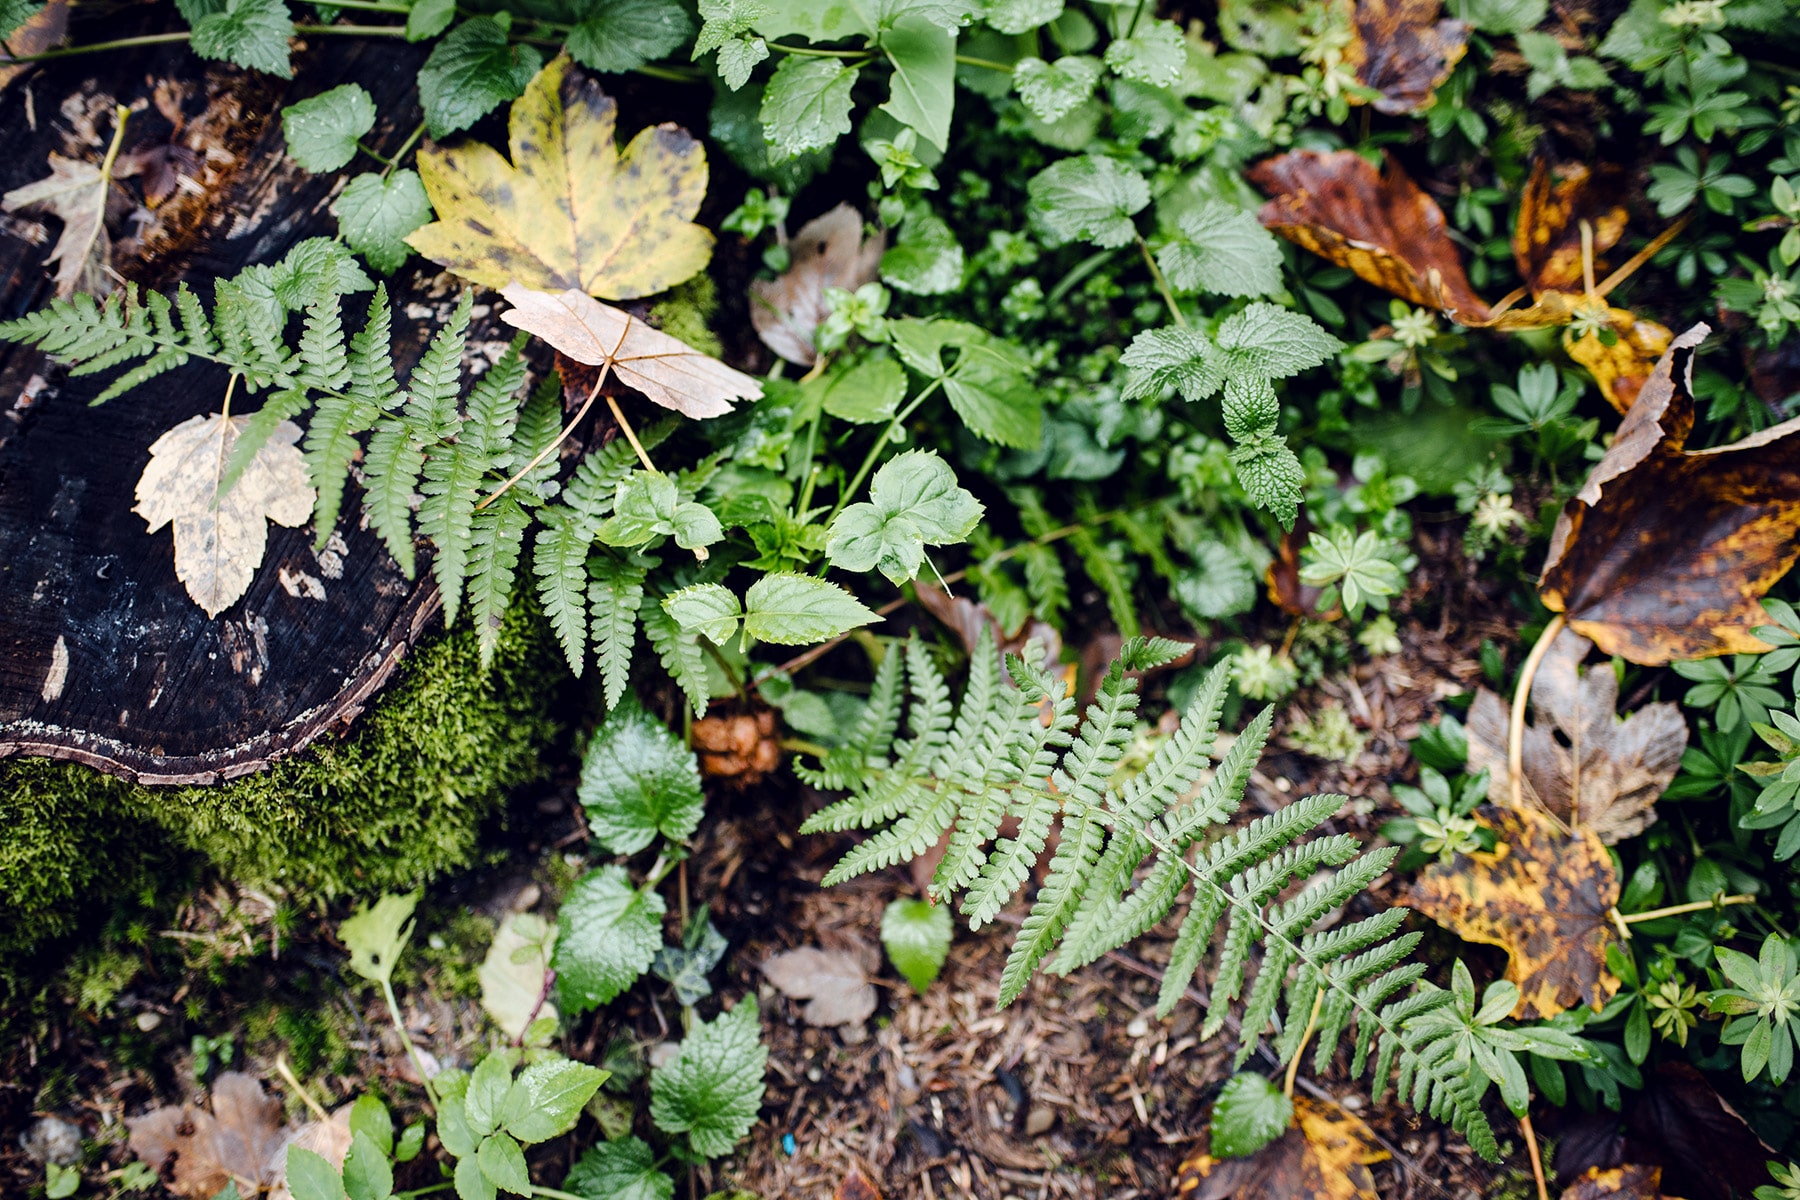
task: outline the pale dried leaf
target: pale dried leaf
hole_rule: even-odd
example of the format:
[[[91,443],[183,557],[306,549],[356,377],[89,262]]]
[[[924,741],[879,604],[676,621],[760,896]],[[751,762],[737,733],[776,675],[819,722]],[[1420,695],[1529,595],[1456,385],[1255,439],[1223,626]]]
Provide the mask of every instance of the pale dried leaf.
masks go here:
[[[150,448],[151,459],[136,487],[136,511],[146,520],[150,534],[173,523],[176,573],[192,598],[213,618],[247,592],[265,553],[268,520],[294,528],[308,520],[316,497],[297,443],[301,430],[291,422],[281,421],[226,494],[217,494],[222,471],[250,417],[196,416],[164,433]]]
[[[877,277],[886,239],[881,233],[864,240],[862,216],[848,204],[841,204],[804,225],[789,242],[790,267],[774,280],[757,280],[750,285],[750,318],[756,333],[769,348],[788,361],[809,366],[817,360],[813,336],[829,311],[824,295],[827,287],[852,291]]]
[[[267,1168],[270,1189],[267,1200],[294,1200],[287,1183],[287,1156],[290,1148],[297,1147],[316,1153],[340,1171],[354,1138],[349,1124],[351,1105],[345,1104],[333,1111],[329,1121],[310,1121],[291,1132],[290,1136],[278,1143],[270,1157]]]
[[[652,402],[694,418],[712,418],[731,411],[731,399],[759,399],[763,393],[758,381],[696,350],[623,311],[573,289],[550,295],[512,282],[501,293],[514,306],[501,316],[507,323],[535,335],[576,362],[596,366],[610,362],[612,372],[624,384],[644,394]]]
[[[165,1106],[126,1121],[132,1151],[144,1162],[162,1172],[174,1161],[167,1186],[174,1195],[185,1198],[210,1198],[234,1180],[243,1195],[256,1194],[267,1184],[274,1154],[282,1143],[281,1102],[266,1095],[254,1076],[230,1071],[219,1076],[212,1088],[210,1112],[196,1105]]]
[[[807,1001],[801,1014],[810,1025],[827,1026],[857,1024],[868,1019],[876,1008],[876,993],[857,957],[849,952],[805,947],[776,955],[763,964],[764,974],[775,987],[791,998]]]
[[[1687,741],[1687,725],[1675,703],[1650,704],[1621,720],[1617,719],[1618,684],[1610,664],[1598,664],[1583,673],[1579,667],[1593,643],[1566,628],[1552,645],[1532,682],[1531,710],[1535,722],[1526,726],[1522,747],[1525,794],[1567,825],[1589,828],[1608,846],[1641,832],[1656,820],[1653,806],[1674,777]],[[1493,692],[1481,688],[1469,713],[1469,771],[1490,770],[1490,800],[1503,806],[1512,803],[1507,749],[1510,705]]]
[[[47,159],[52,174],[8,192],[0,199],[0,207],[10,213],[29,209],[52,216],[63,222],[62,232],[48,260],[56,265],[55,280],[57,297],[66,299],[76,292],[103,296],[112,289],[107,274],[112,244],[105,228],[104,215],[110,179],[100,166],[51,152]]]
[[[482,1007],[509,1038],[521,1039],[535,1012],[538,1017],[557,1018],[555,1003],[543,998],[545,978],[557,934],[556,927],[533,913],[511,913],[502,921],[478,972]]]

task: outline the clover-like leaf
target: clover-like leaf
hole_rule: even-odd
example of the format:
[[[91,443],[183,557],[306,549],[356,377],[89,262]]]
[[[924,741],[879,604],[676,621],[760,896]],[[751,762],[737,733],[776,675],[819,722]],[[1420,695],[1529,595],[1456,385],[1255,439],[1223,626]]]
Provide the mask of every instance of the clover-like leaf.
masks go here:
[[[984,513],[984,505],[958,484],[951,468],[933,451],[911,450],[887,462],[876,474],[870,488],[870,501],[849,505],[834,519],[828,533],[826,556],[831,565],[858,572],[877,568],[897,585],[915,577],[923,563],[925,546],[960,543],[967,538]]]

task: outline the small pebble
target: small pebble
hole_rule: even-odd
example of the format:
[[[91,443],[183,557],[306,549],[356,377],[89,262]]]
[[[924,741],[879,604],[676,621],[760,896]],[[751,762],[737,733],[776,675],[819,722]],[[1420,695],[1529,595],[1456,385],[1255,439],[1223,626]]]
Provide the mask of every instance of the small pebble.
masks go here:
[[[29,1158],[40,1164],[52,1162],[62,1165],[72,1164],[81,1157],[81,1130],[78,1125],[56,1116],[46,1116],[35,1122],[20,1138],[19,1143]]]
[[[817,1083],[823,1080],[823,1072],[818,1066],[808,1067],[806,1073],[806,1077],[810,1082]]]
[[[135,1018],[135,1024],[140,1031],[147,1033],[152,1031],[159,1027],[162,1022],[162,1016],[154,1011],[145,1011],[139,1013]]]
[[[1127,1035],[1134,1039],[1140,1039],[1146,1036],[1150,1029],[1150,1024],[1147,1018],[1140,1015],[1132,1020],[1126,1027]]]
[[[1056,1115],[1053,1109],[1045,1106],[1038,1106],[1030,1109],[1025,1122],[1025,1131],[1028,1136],[1037,1137],[1048,1131],[1055,1123]]]

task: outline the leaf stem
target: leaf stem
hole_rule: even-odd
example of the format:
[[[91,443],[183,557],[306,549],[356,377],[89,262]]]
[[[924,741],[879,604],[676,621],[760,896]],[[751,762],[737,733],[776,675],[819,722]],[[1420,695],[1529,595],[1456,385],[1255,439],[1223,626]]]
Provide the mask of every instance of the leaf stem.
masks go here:
[[[148,45],[187,42],[192,35],[188,32],[138,36],[80,46],[63,47],[29,55],[15,55],[0,53],[0,63],[26,63],[56,59],[116,49],[122,49]]]
[[[811,57],[822,57],[863,60],[871,60],[877,55],[871,50],[837,50],[813,47],[802,47],[779,42],[770,41],[765,44],[771,49],[789,54]]]
[[[387,161],[387,166],[381,174],[384,180],[405,161],[406,157],[417,144],[426,131],[426,124],[422,121],[415,127],[402,144]]]
[[[1640,923],[1672,916],[1718,908],[1755,903],[1758,897],[1750,894],[1736,894],[1716,897],[1708,900],[1686,903],[1630,914],[1621,914],[1620,921],[1626,925]]]
[[[1522,748],[1526,708],[1533,678],[1549,648],[1565,625],[1563,613],[1556,613],[1546,625],[1522,666],[1515,690],[1510,716],[1508,746],[1508,766],[1512,806],[1517,812],[1525,809],[1523,779]]]
[[[294,29],[297,34],[317,34],[351,36],[396,37],[405,37],[404,25],[347,25],[295,24]]]
[[[948,376],[940,375],[924,388],[911,402],[898,412],[871,448],[856,473],[847,486],[840,491],[837,501],[824,523],[828,527],[831,522],[861,488],[884,449],[892,439],[894,433],[904,427],[904,423],[921,404],[943,385]]]
[[[551,443],[538,452],[526,465],[505,481],[501,486],[475,506],[475,511],[479,512],[497,499],[554,453],[585,417],[604,384],[631,328],[628,318],[618,341],[601,365],[601,370],[588,395],[574,417]],[[654,473],[655,469],[614,399],[608,395],[607,401],[626,436],[648,470]]]
[[[439,1107],[437,1093],[422,1058],[405,1026],[390,979],[385,977],[379,981],[390,1017],[409,1057],[419,1075],[429,1101],[434,1110]]]
[[[645,470],[653,474],[659,473],[622,410],[615,397],[608,394],[605,399],[623,434],[633,448]]]
[[[409,4],[386,2],[386,0],[330,0],[329,7],[406,15],[410,12]]]
[[[1549,1196],[1540,1151],[1528,1110],[1518,1118],[1525,1138],[1538,1198],[1538,1200],[1549,1200]]]
[[[1009,74],[1013,73],[1015,69],[1013,65],[986,59],[958,54],[954,56],[954,61],[959,64],[978,67]]]
[[[1308,1022],[1295,1051],[1286,1068],[1283,1091],[1286,1096],[1291,1102],[1300,1064],[1306,1047],[1317,1025],[1326,991],[1322,986],[1316,992]]]
[[[1163,300],[1177,326],[1183,329],[1188,328],[1188,321],[1176,300],[1168,282],[1156,261],[1145,238],[1140,234],[1135,234],[1136,242],[1156,288]]]
[[[454,1181],[446,1181],[420,1188],[402,1192],[393,1193],[390,1200],[415,1200],[415,1198],[434,1194],[450,1190],[455,1186]]]
[[[327,1122],[331,1119],[326,1111],[297,1078],[287,1062],[284,1054],[278,1054],[275,1064],[277,1072],[316,1116],[320,1122]]]

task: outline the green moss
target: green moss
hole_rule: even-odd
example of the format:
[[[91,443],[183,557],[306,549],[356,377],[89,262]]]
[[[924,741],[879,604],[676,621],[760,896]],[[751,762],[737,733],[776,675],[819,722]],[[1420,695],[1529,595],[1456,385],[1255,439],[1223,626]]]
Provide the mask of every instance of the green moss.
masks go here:
[[[716,286],[710,274],[702,272],[669,292],[665,298],[652,306],[650,315],[653,323],[663,331],[708,355],[716,357],[722,353],[722,344],[709,325],[718,307]]]
[[[309,898],[405,889],[472,862],[479,854],[481,828],[509,790],[543,776],[548,744],[558,732],[550,683],[564,674],[542,621],[517,609],[508,619],[490,673],[480,671],[475,635],[466,625],[413,654],[401,678],[344,741],[326,741],[259,774],[214,787],[149,788],[132,785],[79,765],[26,759],[0,761],[0,956],[11,958],[95,922],[148,889],[165,905],[176,900],[200,867],[244,883]]]
[[[496,925],[493,919],[465,908],[428,912],[420,921],[422,928],[429,922],[433,928],[422,937],[416,935],[406,955],[400,960],[395,972],[396,985],[405,987],[429,978],[435,982],[434,992],[451,997],[477,998],[480,994],[479,968],[494,937]]]

